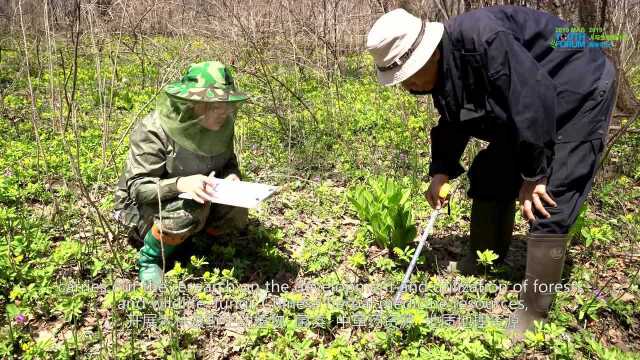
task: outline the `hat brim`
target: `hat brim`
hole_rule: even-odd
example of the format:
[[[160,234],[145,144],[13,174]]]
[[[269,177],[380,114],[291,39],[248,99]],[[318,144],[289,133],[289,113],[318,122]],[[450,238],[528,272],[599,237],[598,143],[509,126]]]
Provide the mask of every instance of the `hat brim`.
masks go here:
[[[222,91],[224,90],[217,91],[213,91],[209,88],[185,88],[178,82],[173,84],[169,84],[165,89],[165,92],[170,95],[184,100],[206,102],[235,102],[246,101],[249,97],[245,93],[237,91]]]
[[[444,29],[444,24],[437,22],[427,22],[425,25],[425,33],[420,43],[405,63],[393,69],[386,71],[377,70],[378,81],[385,86],[391,86],[400,83],[410,77],[422,68],[427,62],[435,50],[441,40]]]

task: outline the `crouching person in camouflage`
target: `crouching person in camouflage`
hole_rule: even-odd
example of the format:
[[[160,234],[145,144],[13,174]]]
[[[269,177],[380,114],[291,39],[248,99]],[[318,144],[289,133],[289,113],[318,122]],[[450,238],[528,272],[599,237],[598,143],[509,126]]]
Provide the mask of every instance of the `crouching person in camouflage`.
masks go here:
[[[230,72],[222,63],[212,61],[192,64],[181,80],[167,85],[158,98],[156,109],[139,123],[130,136],[130,146],[124,170],[119,180],[116,192],[114,218],[129,228],[129,237],[143,241],[138,260],[140,281],[159,285],[162,279],[163,254],[165,258],[190,237],[208,234],[214,236],[243,230],[247,223],[247,209],[210,203],[208,193],[214,185],[214,178],[207,176],[214,172],[216,177],[234,180],[241,179],[237,161],[233,148],[234,124],[239,104],[246,100],[247,96],[236,89]],[[189,193],[193,200],[178,197],[179,193]]]

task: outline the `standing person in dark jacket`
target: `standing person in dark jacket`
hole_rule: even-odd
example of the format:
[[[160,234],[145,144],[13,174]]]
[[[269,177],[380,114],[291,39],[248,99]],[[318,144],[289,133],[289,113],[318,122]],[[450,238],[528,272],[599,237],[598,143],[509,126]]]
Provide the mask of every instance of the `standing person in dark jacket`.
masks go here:
[[[431,130],[431,162],[429,173],[432,179],[426,198],[434,208],[439,208],[445,200],[437,196],[442,185],[465,172],[459,162],[470,136],[487,141],[489,145],[476,156],[469,170],[470,186],[468,194],[473,200],[471,218],[470,253],[457,264],[457,269],[466,274],[476,274],[475,250],[491,249],[504,259],[511,240],[517,198],[523,217],[531,223],[527,239],[526,276],[520,296],[526,308],[517,312],[518,324],[514,332],[517,338],[537,320],[545,319],[554,296],[553,292],[540,292],[540,284],[560,283],[568,240],[568,234],[591,187],[596,167],[603,149],[614,101],[615,68],[600,49],[587,47],[569,48],[551,47],[558,27],[570,27],[566,22],[550,14],[522,7],[500,6],[467,12],[445,23],[425,22],[401,9],[393,10],[379,18],[369,32],[367,46],[375,61],[379,80],[385,85],[400,84],[414,95],[431,94],[440,116],[439,124]]]

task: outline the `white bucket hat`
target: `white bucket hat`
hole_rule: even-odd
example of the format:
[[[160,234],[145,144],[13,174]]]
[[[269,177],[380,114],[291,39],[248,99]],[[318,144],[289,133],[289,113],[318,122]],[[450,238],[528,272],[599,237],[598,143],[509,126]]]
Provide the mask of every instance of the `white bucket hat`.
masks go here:
[[[444,24],[437,22],[425,22],[403,9],[398,8],[383,15],[374,23],[368,34],[366,49],[372,54],[377,68],[378,80],[384,85],[390,86],[402,82],[418,71],[427,62],[441,40],[444,29]]]

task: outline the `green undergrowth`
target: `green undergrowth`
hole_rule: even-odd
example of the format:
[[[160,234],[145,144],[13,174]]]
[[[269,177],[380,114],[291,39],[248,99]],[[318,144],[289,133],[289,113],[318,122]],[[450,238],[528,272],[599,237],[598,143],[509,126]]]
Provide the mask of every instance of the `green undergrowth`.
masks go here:
[[[416,247],[413,239],[424,227],[431,211],[423,195],[428,185],[429,131],[436,121],[425,103],[396,88],[378,86],[369,56],[358,54],[346,58],[341,73],[272,63],[262,64],[249,57],[236,62],[236,81],[252,98],[240,111],[236,133],[236,149],[245,178],[281,186],[281,191],[266,205],[250,212],[250,229],[245,237],[219,239],[200,252],[166,260],[166,290],[136,288],[136,250],[126,242],[124,231],[110,218],[114,185],[125,160],[130,126],[153,109],[154,97],[165,74],[172,80],[190,62],[224,55],[198,39],[189,39],[189,53],[176,40],[154,37],[144,62],[128,53],[118,53],[117,71],[112,58],[117,49],[106,46],[98,56],[89,44],[78,60],[77,75],[59,64],[72,64],[72,48],[61,43],[50,74],[46,54],[29,71],[37,113],[32,115],[27,72],[21,53],[3,51],[0,66],[0,176],[0,304],[5,313],[0,320],[0,357],[29,359],[104,358],[198,358],[215,353],[227,358],[268,359],[524,359],[538,357],[560,359],[636,359],[640,323],[637,255],[640,224],[640,162],[631,157],[640,143],[637,133],[626,134],[613,150],[612,157],[629,160],[613,177],[599,178],[578,222],[563,283],[572,285],[558,295],[548,322],[515,344],[502,331],[509,322],[509,304],[517,303],[516,283],[489,253],[480,255],[486,273],[477,277],[454,276],[442,270],[442,255],[460,257],[469,229],[470,201],[463,195],[468,181],[461,177],[447,213],[438,218],[430,249],[425,249],[400,307],[390,303]],[[198,54],[198,58],[180,58],[183,53]],[[518,220],[518,234],[523,235],[524,223]]]

